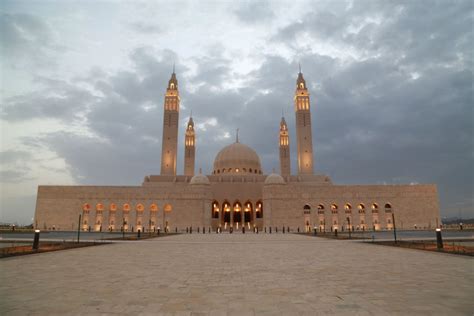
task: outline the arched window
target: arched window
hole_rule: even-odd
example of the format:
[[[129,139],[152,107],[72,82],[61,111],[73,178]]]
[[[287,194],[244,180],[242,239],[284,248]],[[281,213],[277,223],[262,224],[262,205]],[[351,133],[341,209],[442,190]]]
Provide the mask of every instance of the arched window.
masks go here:
[[[109,210],[112,211],[116,211],[117,209],[117,205],[115,203],[111,203],[109,206]]]
[[[256,218],[263,218],[263,205],[261,201],[258,201],[256,204],[256,208],[255,210],[256,214]]]
[[[96,211],[99,211],[100,212],[104,210],[104,205],[102,203],[98,203],[97,205],[96,203]]]
[[[324,208],[325,210],[324,205],[320,204],[319,204],[318,207],[318,214],[324,214]]]
[[[89,203],[85,203],[84,205],[83,203],[82,209],[84,214],[89,214],[89,212],[91,208],[90,204]]]
[[[385,206],[385,212],[387,213],[391,213],[392,211],[392,207],[390,203],[386,203]]]
[[[170,212],[172,211],[172,207],[171,204],[165,204],[163,208],[164,211],[166,212]]]
[[[347,214],[351,214],[352,206],[350,205],[352,204],[346,203],[344,207],[346,215]]]
[[[359,214],[365,214],[365,205],[362,203],[361,202],[358,206],[358,210]]]
[[[372,206],[372,213],[376,214],[377,212],[378,214],[378,205],[377,203],[373,203]]]
[[[309,214],[311,213],[311,209],[310,205],[306,204],[305,204],[303,208],[304,212],[304,214]]]
[[[332,214],[336,214],[338,213],[337,209],[338,211],[338,206],[335,204],[331,204],[331,212]]]
[[[123,205],[123,211],[126,212],[130,211],[130,204],[126,203],[124,204]]]
[[[158,207],[157,204],[154,203],[150,205],[150,211],[152,212],[156,212],[158,211]]]
[[[140,204],[137,204],[135,208],[137,212],[143,212],[144,210],[145,209],[143,204],[139,203]]]

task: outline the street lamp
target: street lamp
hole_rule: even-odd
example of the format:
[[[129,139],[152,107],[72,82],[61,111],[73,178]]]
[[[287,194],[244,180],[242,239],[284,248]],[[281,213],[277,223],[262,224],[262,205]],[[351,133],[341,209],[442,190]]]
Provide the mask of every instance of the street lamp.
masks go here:
[[[349,239],[351,239],[351,227],[350,218],[349,217],[345,218],[347,219],[348,225],[349,235]]]

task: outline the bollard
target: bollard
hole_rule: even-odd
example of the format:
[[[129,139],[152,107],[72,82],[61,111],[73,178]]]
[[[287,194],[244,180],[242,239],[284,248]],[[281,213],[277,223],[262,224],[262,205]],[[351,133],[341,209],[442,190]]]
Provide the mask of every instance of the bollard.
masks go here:
[[[208,232],[210,235],[211,231],[211,227],[208,228]]]
[[[336,227],[334,230],[334,234],[337,239],[338,236],[338,231]]]
[[[300,233],[300,227],[298,227],[297,230],[298,233]]]
[[[245,234],[245,226],[242,226],[242,233]]]
[[[200,232],[200,228],[198,226],[197,231],[198,234]]]
[[[189,231],[190,233],[191,235],[192,233],[192,226],[191,226]]]
[[[290,230],[289,225],[287,228],[287,231],[289,234]]]
[[[256,227],[256,228],[256,232],[258,235],[259,231],[258,227]]]
[[[230,227],[229,233],[232,234],[233,232],[233,227]]]
[[[265,226],[264,231],[266,234],[267,232],[267,228]]]
[[[160,227],[158,227],[157,230],[157,235],[160,235]]]
[[[141,235],[141,231],[139,228],[137,231],[137,237],[139,240]]]
[[[317,234],[317,227],[315,226],[313,230],[314,236],[318,235]]]
[[[269,230],[270,235],[272,232],[272,227],[270,225]]]
[[[35,231],[33,244],[32,249],[34,250],[38,250],[39,248],[39,244],[40,230],[36,229]]]
[[[203,231],[202,229],[203,234],[205,234],[205,227],[203,227]]]
[[[439,250],[443,249],[443,244],[441,230],[440,228],[436,228],[436,233],[437,245],[437,249]]]
[[[278,233],[278,227],[275,227],[275,233]]]

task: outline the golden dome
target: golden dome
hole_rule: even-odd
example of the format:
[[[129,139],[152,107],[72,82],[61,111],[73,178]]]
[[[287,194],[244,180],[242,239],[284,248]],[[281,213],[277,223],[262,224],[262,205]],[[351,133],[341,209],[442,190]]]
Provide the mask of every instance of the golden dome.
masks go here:
[[[246,145],[236,142],[223,148],[216,156],[214,163],[213,174],[262,174],[261,166],[259,157],[253,149]]]

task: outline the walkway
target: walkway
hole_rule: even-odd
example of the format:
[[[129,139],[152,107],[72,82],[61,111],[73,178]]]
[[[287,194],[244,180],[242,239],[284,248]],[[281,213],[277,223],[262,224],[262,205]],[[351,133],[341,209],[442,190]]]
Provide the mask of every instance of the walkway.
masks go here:
[[[402,314],[421,315],[470,315],[474,310],[474,259],[467,257],[373,245],[350,241],[332,240],[288,234],[220,234],[193,234],[130,242],[19,257],[0,260],[0,315],[7,315],[75,315],[79,314],[134,315],[321,315],[331,314],[364,315]]]

